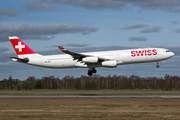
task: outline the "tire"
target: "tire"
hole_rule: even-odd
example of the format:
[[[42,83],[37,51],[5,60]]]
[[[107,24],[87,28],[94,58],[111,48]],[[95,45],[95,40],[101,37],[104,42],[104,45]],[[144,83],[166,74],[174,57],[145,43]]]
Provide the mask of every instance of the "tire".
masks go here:
[[[92,76],[92,71],[90,69],[88,72],[89,77],[90,76]]]
[[[161,65],[156,65],[157,68],[161,67],[159,66]]]
[[[93,69],[92,68],[92,73],[97,73],[97,70]]]

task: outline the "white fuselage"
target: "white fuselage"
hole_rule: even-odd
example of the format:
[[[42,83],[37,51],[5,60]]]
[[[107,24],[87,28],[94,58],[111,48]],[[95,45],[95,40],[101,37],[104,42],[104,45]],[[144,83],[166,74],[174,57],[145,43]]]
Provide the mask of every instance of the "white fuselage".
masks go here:
[[[102,57],[103,58],[114,60],[116,61],[117,65],[127,64],[140,63],[156,62],[164,60],[174,56],[174,52],[170,52],[166,49],[160,48],[146,48],[142,49],[137,49],[121,50],[109,51],[95,52],[81,53],[84,54],[92,56],[96,56],[100,58]],[[83,62],[82,61],[78,61],[78,59],[74,59],[71,55],[66,54],[54,55],[50,55],[44,56],[37,54],[31,54],[27,55],[20,55],[17,57],[22,58],[29,58],[29,62],[25,63],[31,65],[49,68],[63,69],[64,68],[88,68],[89,66]],[[98,62],[94,64],[94,67],[108,67],[102,65],[102,62]]]

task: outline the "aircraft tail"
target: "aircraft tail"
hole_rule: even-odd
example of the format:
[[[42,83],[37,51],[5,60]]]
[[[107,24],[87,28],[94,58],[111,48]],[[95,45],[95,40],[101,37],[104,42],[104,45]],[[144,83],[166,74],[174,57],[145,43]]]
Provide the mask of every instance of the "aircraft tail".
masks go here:
[[[18,56],[18,57],[32,55],[40,55],[35,52],[30,48],[21,40],[16,36],[11,36],[10,38],[9,36],[10,42],[11,40],[12,46],[13,46],[15,51]]]

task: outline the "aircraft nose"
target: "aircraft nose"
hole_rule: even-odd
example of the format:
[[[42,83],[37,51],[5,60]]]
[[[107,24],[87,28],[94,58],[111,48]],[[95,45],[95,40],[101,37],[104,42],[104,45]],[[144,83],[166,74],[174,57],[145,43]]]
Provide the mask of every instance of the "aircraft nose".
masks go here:
[[[171,51],[170,57],[173,57],[175,54],[172,52]]]

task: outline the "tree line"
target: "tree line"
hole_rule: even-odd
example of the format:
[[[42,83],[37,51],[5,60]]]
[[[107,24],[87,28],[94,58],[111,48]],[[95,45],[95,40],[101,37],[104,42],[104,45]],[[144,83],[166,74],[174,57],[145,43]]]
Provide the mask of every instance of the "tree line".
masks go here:
[[[40,78],[42,79],[38,79],[34,77],[29,77],[25,80],[21,81],[18,79],[14,79],[10,76],[8,79],[4,79],[0,81],[0,89],[12,90],[15,89],[19,90],[24,89],[28,90],[35,89],[72,89],[83,90],[88,89],[86,90],[97,89],[116,89],[114,90],[123,89],[151,89],[170,90],[179,90],[180,88],[180,77],[178,76],[165,75],[164,78],[150,77],[143,78],[135,75],[132,75],[128,77],[126,76],[116,76],[118,75],[110,76],[110,75],[105,77],[97,75],[95,75],[91,77],[85,76],[77,77],[69,76],[65,76],[65,77],[61,79],[58,77],[57,78],[53,76],[45,77]]]

